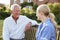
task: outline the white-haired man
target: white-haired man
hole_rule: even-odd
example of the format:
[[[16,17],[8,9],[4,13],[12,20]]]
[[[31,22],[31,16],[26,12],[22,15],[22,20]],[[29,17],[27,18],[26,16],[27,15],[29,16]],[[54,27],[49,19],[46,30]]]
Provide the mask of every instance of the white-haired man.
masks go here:
[[[32,20],[25,16],[21,15],[20,14],[21,9],[20,11],[21,7],[17,4],[13,4],[11,7],[11,16],[7,18],[4,20],[3,29],[3,40],[25,40],[25,33],[24,32],[29,29],[30,29],[31,24],[32,25],[36,25],[38,23],[36,21]]]

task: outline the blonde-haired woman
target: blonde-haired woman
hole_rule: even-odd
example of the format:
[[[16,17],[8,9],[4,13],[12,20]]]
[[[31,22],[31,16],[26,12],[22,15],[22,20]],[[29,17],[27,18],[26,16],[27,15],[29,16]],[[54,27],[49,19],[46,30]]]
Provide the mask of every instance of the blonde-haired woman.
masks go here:
[[[58,32],[57,26],[58,26],[55,20],[55,15],[52,13],[50,13],[48,17],[50,18],[55,27],[56,33],[56,40],[58,40],[59,30]]]
[[[56,29],[57,25],[57,24],[55,20],[55,15],[53,13],[49,13],[49,16],[48,16],[51,20],[55,27]]]
[[[50,16],[50,11],[49,7],[45,4],[43,4],[39,6],[38,5],[36,13],[37,19],[41,21],[41,22],[36,33],[36,40],[56,40],[56,35],[55,26],[54,28],[55,24],[51,17],[53,16],[50,17],[49,14]]]

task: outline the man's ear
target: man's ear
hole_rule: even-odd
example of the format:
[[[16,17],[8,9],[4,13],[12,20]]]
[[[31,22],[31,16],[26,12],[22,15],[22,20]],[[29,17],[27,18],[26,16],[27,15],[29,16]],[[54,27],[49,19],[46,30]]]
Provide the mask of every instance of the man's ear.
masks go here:
[[[11,15],[13,15],[12,11],[10,11],[11,13]]]

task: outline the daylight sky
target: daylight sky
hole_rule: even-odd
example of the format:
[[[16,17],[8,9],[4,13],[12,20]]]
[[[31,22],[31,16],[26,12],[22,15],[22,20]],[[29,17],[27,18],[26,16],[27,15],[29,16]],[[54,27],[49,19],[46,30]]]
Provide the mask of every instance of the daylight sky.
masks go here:
[[[7,5],[11,4],[10,3],[10,0],[0,0],[0,3]]]

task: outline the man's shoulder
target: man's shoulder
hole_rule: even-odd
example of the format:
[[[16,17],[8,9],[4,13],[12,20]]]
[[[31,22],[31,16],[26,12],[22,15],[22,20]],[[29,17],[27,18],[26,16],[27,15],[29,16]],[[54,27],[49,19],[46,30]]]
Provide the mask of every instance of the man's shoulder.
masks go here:
[[[20,15],[19,17],[24,18],[28,18],[28,17],[24,15]]]
[[[10,20],[10,16],[6,18],[5,17],[4,21],[9,21]]]
[[[19,15],[22,17],[27,17],[24,15]]]

